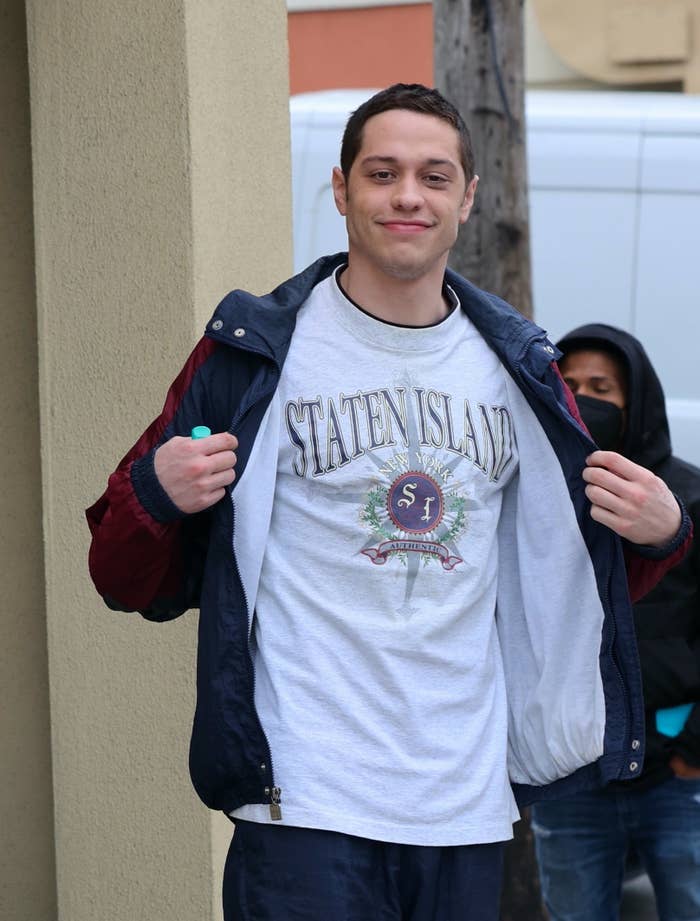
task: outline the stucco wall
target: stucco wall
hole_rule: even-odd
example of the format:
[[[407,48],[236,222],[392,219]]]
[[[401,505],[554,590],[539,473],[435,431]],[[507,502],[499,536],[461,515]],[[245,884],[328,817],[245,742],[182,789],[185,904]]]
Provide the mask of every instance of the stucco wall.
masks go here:
[[[32,109],[44,523],[59,916],[62,921],[191,919],[220,916],[218,882],[230,825],[211,816],[192,792],[187,771],[187,747],[193,707],[196,613],[166,625],[150,625],[135,615],[108,612],[96,595],[85,572],[88,535],[82,511],[102,491],[109,471],[161,406],[165,390],[193,344],[213,303],[232,286],[270,287],[291,268],[287,99],[286,10],[282,0],[110,2],[106,0],[27,0]]]
[[[0,0],[0,59],[3,63],[0,85],[0,291],[0,414],[3,435],[0,456],[0,725],[0,918],[10,921],[52,921],[55,917],[55,887],[45,603],[44,599],[38,385],[28,78],[24,3],[19,0]]]

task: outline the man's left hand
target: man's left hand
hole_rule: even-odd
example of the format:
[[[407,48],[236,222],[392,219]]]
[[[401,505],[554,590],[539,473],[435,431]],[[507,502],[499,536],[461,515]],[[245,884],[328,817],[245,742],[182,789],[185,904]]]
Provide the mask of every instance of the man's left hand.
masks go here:
[[[591,513],[593,519],[609,527],[619,535],[633,543],[663,548],[677,533],[681,523],[681,512],[677,501],[664,482],[650,471],[617,453],[608,451],[595,451],[586,460],[587,465],[582,474],[587,484],[585,492],[592,504]]]

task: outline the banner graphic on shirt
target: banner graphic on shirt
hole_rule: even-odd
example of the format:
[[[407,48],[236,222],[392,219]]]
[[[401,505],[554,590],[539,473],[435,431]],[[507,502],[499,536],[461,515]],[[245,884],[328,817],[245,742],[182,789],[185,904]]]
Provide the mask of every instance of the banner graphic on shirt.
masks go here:
[[[384,542],[376,548],[368,548],[361,552],[370,558],[373,563],[380,565],[386,562],[390,554],[395,553],[416,552],[424,554],[433,554],[441,559],[443,568],[448,571],[453,569],[457,564],[464,561],[459,557],[451,555],[446,547],[440,544],[424,541],[395,540]]]

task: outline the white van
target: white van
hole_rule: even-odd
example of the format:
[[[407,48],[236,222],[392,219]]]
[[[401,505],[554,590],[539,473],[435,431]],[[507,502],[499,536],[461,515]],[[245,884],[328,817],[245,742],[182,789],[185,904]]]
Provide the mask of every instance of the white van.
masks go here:
[[[666,392],[674,453],[700,466],[700,297],[697,290],[700,261],[700,97],[666,93],[550,91],[528,91],[526,105],[535,319],[554,340],[584,322],[606,322],[632,332],[645,345]],[[372,93],[368,90],[337,90],[297,95],[290,99],[294,207],[293,220],[295,269],[299,270],[321,255],[347,248],[344,222],[335,210],[330,185],[331,168],[338,163],[340,143],[347,116]]]

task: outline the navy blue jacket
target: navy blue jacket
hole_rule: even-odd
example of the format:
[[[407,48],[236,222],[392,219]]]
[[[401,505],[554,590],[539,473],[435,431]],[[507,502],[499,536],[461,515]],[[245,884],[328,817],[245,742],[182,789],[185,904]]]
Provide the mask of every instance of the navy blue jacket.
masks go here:
[[[248,641],[251,600],[273,498],[276,468],[275,427],[270,421],[279,380],[299,310],[315,285],[348,259],[340,254],[319,261],[262,298],[237,289],[224,298],[167,396],[163,410],[113,472],[105,494],[86,512],[91,531],[90,570],[97,589],[112,609],[138,611],[149,620],[168,621],[190,608],[200,607],[196,704],[189,767],[196,790],[208,806],[228,812],[245,803],[271,803],[276,794],[273,757],[254,706],[254,671]],[[520,804],[639,774],[644,750],[644,712],[628,585],[634,597],[642,596],[685,551],[691,528],[686,514],[676,539],[663,550],[627,547],[614,533],[591,520],[581,472],[593,447],[553,360],[559,355],[542,330],[503,302],[449,271],[446,276],[466,313],[506,368],[518,396],[522,394],[532,413],[535,442],[557,466],[534,490],[519,492],[513,514],[543,517],[538,541],[552,548],[542,553],[527,553],[528,530],[514,517],[501,541],[501,552],[529,557],[520,578],[521,594],[504,602],[499,613],[507,671],[510,664],[512,783]],[[171,502],[154,473],[154,454],[159,445],[176,435],[186,436],[199,423],[238,436],[236,480],[225,499],[197,515],[185,515]],[[548,597],[548,582],[559,546],[566,547],[571,562],[566,597]],[[562,674],[575,676],[552,689],[537,663],[563,654],[572,656]],[[551,489],[551,507],[527,507],[537,489]],[[548,620],[546,630],[532,629],[540,617]],[[580,665],[584,657],[593,677],[586,679]],[[577,647],[577,623],[586,628]]]

